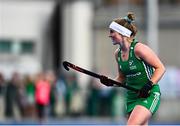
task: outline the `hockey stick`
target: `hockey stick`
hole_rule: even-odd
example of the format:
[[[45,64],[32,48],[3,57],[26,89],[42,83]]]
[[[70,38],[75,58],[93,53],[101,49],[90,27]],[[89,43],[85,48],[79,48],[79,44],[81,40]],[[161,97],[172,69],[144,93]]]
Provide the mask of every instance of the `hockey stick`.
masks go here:
[[[96,73],[89,71],[80,67],[66,61],[63,61],[63,65],[66,70],[69,71],[69,68],[71,68],[77,71],[91,76],[96,78],[100,79],[101,76],[103,76]],[[139,90],[132,87],[126,86],[128,85],[123,84],[111,79],[108,80],[108,81],[113,84],[114,84],[114,86],[126,88],[127,89],[138,93],[139,91]]]

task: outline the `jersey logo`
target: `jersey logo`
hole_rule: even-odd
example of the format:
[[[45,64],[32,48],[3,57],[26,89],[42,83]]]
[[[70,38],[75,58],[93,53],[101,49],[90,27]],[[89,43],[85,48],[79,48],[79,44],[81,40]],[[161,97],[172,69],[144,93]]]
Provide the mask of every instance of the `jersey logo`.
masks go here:
[[[133,60],[130,60],[129,62],[129,66],[130,70],[133,70],[137,68],[136,65],[132,65],[134,64]]]
[[[133,60],[130,60],[129,63],[130,67],[133,63]]]
[[[147,104],[149,102],[146,100],[142,101]]]

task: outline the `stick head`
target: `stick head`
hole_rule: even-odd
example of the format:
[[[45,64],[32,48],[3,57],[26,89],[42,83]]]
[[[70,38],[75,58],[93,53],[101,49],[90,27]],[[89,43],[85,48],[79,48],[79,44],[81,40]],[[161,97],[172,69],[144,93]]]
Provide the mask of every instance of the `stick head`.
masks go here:
[[[63,61],[63,63],[62,63],[64,67],[67,71],[69,71],[68,64],[68,62],[67,61]]]

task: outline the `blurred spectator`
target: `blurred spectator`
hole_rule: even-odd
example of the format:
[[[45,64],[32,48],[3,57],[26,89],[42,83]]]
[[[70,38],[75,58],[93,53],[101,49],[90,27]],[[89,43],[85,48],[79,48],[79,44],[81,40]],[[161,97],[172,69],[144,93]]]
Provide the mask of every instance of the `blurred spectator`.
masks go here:
[[[48,71],[46,74],[46,80],[50,83],[51,87],[50,94],[50,99],[49,108],[50,112],[49,110],[50,113],[49,113],[51,117],[56,117],[56,111],[55,110],[57,101],[57,97],[58,93],[57,95],[56,81],[56,77],[53,71]]]
[[[102,87],[100,91],[99,92],[99,105],[100,111],[99,109],[100,116],[110,116],[111,114],[113,95],[113,91],[111,87]]]
[[[120,89],[116,88],[113,88],[112,97],[111,113],[111,116],[114,118],[119,120],[119,118],[125,117],[125,99],[124,97],[125,93],[124,89],[118,88]]]
[[[65,101],[66,87],[66,82],[65,77],[63,73],[62,72],[57,80],[56,86],[57,92],[57,96],[58,96],[57,100],[56,111],[57,115],[61,116],[65,114],[65,109],[66,109],[65,105]]]
[[[33,79],[30,75],[26,75],[24,79],[25,88],[27,99],[27,107],[26,105],[25,115],[28,117],[33,117],[35,114],[35,84]]]
[[[94,79],[95,78],[92,78],[89,83],[88,86],[88,91],[87,100],[86,109],[88,116],[98,116],[99,114],[99,107],[100,107],[98,103],[99,103],[99,89],[100,91],[98,84]]]
[[[5,86],[5,82],[4,77],[2,73],[0,73],[0,109],[1,107],[0,112],[0,120],[3,120],[4,118],[4,100]]]
[[[74,95],[78,88],[77,79],[75,74],[71,74],[67,77],[66,90],[65,98],[66,112],[67,115],[72,115],[73,114],[71,110],[73,109],[71,109],[72,107],[71,108],[73,96]]]
[[[27,104],[27,99],[25,90],[25,86],[23,82],[21,81],[23,80],[19,80],[19,82],[17,84],[17,103],[20,114],[20,115],[23,119],[25,116],[25,111]]]
[[[50,100],[50,91],[51,89],[50,84],[46,79],[43,73],[41,73],[36,77],[38,77],[36,83],[35,95],[35,99],[37,110],[38,118],[40,122],[45,121],[45,119],[47,115],[47,108],[49,104]]]
[[[4,92],[5,82],[4,77],[2,73],[0,73],[0,96],[4,94]]]
[[[84,114],[85,102],[84,104],[85,100],[84,102],[85,96],[85,92],[83,92],[83,91],[79,89],[79,86],[78,88],[74,90],[71,101],[70,112],[71,110],[71,115],[75,117],[79,116],[83,116],[81,115]]]
[[[13,73],[11,80],[7,83],[6,87],[5,98],[5,116],[9,118],[13,118],[15,113],[15,108],[13,107],[17,106],[17,89],[18,91],[17,85],[20,85],[18,84],[19,82],[19,74],[15,72],[16,73]]]

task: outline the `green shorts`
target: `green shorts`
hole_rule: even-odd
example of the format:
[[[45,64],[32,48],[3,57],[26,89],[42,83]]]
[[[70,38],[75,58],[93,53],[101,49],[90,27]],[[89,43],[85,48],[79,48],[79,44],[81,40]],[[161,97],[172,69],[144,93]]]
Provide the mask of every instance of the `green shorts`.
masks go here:
[[[149,97],[145,98],[139,98],[132,102],[127,102],[127,113],[129,113],[133,110],[136,105],[140,105],[145,107],[146,108],[153,114],[156,112],[159,107],[160,103],[160,96],[161,96],[160,92],[151,92]]]

